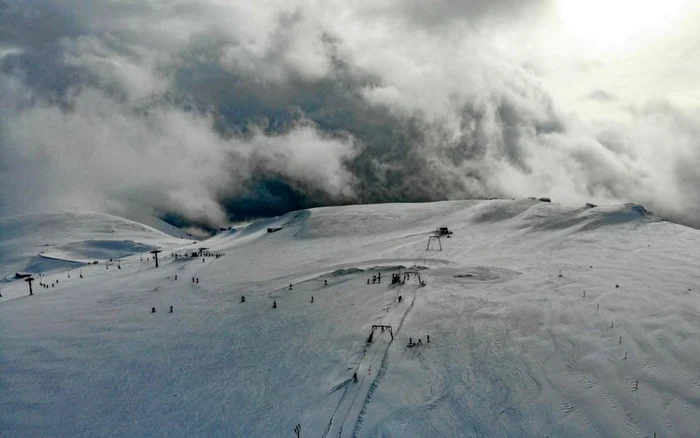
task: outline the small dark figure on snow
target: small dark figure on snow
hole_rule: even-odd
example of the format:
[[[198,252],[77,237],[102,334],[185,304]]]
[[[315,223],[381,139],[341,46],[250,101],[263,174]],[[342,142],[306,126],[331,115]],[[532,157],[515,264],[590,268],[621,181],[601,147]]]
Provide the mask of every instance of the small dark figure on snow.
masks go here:
[[[373,333],[370,333],[370,334],[367,340],[368,343],[372,343],[373,339]]]
[[[376,275],[372,277],[372,284],[376,284]]]
[[[324,286],[327,286],[328,285],[327,280],[324,280]]]
[[[241,299],[241,303],[245,303],[245,296],[242,296]]]
[[[368,286],[370,284],[370,280],[368,277],[367,282]]]
[[[174,279],[177,280],[177,274],[176,274]]]
[[[289,290],[293,290],[293,287],[291,283],[290,282],[289,289]]]
[[[273,308],[277,308],[276,300],[274,301],[273,302]]]
[[[381,273],[378,273],[377,278],[378,283],[380,284],[381,282]]]
[[[170,306],[170,310],[169,313],[174,313],[173,310],[173,306]]]
[[[418,344],[417,345],[421,346],[422,344],[422,342],[420,338],[418,340]]]
[[[121,267],[122,266],[118,265],[118,269],[121,269]]]
[[[354,383],[358,383],[358,379],[356,371],[353,375],[353,381]]]
[[[311,296],[311,301],[309,302],[314,303],[314,298],[315,297]]]
[[[402,301],[402,296],[399,296],[398,298],[398,302],[401,303]]]
[[[79,276],[82,280],[83,276],[82,273],[81,272]]]
[[[204,264],[205,260],[203,257],[203,262]]]
[[[409,345],[413,345],[413,343],[412,338],[409,338]]]
[[[192,281],[194,284],[195,280],[195,277],[192,277]]]
[[[431,342],[430,341],[430,337],[431,336],[427,335],[427,343]]]
[[[199,278],[196,278],[196,282],[198,285],[199,281]]]
[[[154,307],[152,307],[151,313],[156,313],[156,308]]]

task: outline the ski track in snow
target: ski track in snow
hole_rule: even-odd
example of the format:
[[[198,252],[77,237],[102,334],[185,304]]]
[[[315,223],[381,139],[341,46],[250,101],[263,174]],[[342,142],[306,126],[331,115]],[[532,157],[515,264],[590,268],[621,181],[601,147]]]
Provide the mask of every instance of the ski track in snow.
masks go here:
[[[499,200],[321,208],[254,223],[247,229],[219,234],[203,244],[224,257],[175,259],[169,253],[195,250],[201,243],[171,238],[146,227],[110,216],[81,213],[3,219],[0,238],[5,238],[0,266],[29,266],[47,271],[40,281],[55,285],[48,289],[35,285],[34,296],[29,298],[25,281],[0,281],[0,436],[291,436],[294,425],[301,424],[303,437],[426,436],[578,436],[691,437],[700,429],[700,276],[695,265],[700,253],[700,231],[646,218],[633,206],[574,208],[528,200]],[[386,285],[399,267],[417,267],[428,284]],[[443,251],[426,251],[427,235],[438,226],[449,226],[456,234],[442,241]],[[154,245],[164,247],[160,269],[138,255],[124,255]],[[115,263],[75,267],[74,261],[115,254]],[[372,324],[392,326],[395,338],[376,330],[372,344],[365,343]],[[432,343],[407,349],[408,338],[424,338],[428,333]],[[382,285],[366,285],[366,279],[381,271]],[[283,228],[268,235],[267,226]]]

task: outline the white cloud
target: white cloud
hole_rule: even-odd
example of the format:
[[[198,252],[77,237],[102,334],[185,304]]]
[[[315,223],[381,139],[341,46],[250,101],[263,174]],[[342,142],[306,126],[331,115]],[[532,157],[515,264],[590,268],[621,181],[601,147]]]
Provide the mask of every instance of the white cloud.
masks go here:
[[[35,0],[0,20],[0,92],[2,123],[0,130],[0,181],[18,185],[1,189],[5,209],[49,202],[151,208],[211,222],[224,221],[223,204],[265,178],[281,178],[293,189],[319,197],[319,202],[397,200],[492,195],[521,196],[539,194],[573,202],[641,200],[679,217],[700,208],[695,170],[698,114],[692,109],[698,86],[683,76],[698,58],[691,42],[698,36],[690,21],[681,23],[675,34],[615,55],[581,48],[563,32],[552,2],[535,0],[515,3],[508,1],[357,1],[274,0],[232,2],[217,0],[119,2],[98,0],[72,0],[58,4]],[[683,90],[664,82],[665,70]]]

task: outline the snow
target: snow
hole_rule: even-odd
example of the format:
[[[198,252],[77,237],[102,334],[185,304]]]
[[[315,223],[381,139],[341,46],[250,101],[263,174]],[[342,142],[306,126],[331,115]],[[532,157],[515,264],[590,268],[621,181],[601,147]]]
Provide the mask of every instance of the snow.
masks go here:
[[[121,257],[158,246],[170,247],[190,243],[190,240],[178,239],[150,226],[112,215],[75,210],[67,210],[37,214],[0,217],[0,274],[5,278],[13,276],[16,271],[25,271],[36,273],[65,268],[70,269],[82,263],[105,259]],[[151,218],[151,223],[158,223],[157,219]],[[167,224],[163,224],[162,229],[168,229]]]
[[[4,283],[0,300],[0,436],[294,436],[293,428],[300,423],[302,437],[429,436],[695,436],[700,424],[700,300],[696,262],[700,231],[659,220],[638,205],[587,207],[543,203],[532,199],[371,205],[318,208],[257,222],[199,243],[170,238],[147,227],[119,225],[116,238],[107,240],[96,224],[106,219],[85,213],[80,221],[29,221],[2,219],[3,257],[24,268],[37,254],[38,245],[9,245],[4,242],[51,242],[44,252],[58,262],[88,259],[106,249],[102,241],[128,242],[111,249],[121,254],[120,268],[103,263],[81,267],[84,278],[68,275],[62,264],[45,270],[43,281],[55,287],[37,287],[30,298],[24,280]],[[425,251],[429,234],[442,225],[455,233],[442,241],[443,251]],[[141,257],[139,245],[126,257],[131,244],[162,246],[160,267]],[[190,251],[201,246],[223,255],[219,258],[172,258],[169,251]],[[401,266],[420,272],[423,288],[415,277],[391,286],[391,276]],[[394,336],[376,329],[371,345],[366,342],[372,325],[391,325]],[[367,284],[367,279],[381,272],[381,284]],[[409,337],[423,346],[407,348]],[[266,227],[283,227],[269,234]]]

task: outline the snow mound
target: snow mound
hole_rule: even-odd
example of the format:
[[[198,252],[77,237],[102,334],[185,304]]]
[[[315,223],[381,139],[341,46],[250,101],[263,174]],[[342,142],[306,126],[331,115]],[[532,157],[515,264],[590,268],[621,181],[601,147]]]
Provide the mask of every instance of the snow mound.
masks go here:
[[[600,228],[627,224],[634,225],[644,222],[652,222],[660,220],[641,205],[634,204],[594,207],[587,206],[579,208],[575,208],[553,204],[540,204],[528,209],[521,215],[521,228],[529,228],[534,231],[554,231],[568,229],[572,231],[590,231]]]
[[[441,278],[443,281],[463,283],[482,283],[487,282],[491,283],[504,282],[515,278],[519,273],[515,271],[508,269],[493,267],[488,267],[478,266],[476,267],[468,267],[457,269],[451,269],[435,271],[437,276]],[[452,278],[444,278],[448,276]]]
[[[134,254],[147,252],[153,249],[153,246],[127,240],[90,240],[81,242],[73,242],[55,246],[42,254],[43,257],[57,259],[82,262],[90,262],[94,260],[100,260],[115,259]]]
[[[33,257],[23,270],[30,273],[35,274],[54,271],[65,271],[74,269],[84,265],[85,263],[80,261],[51,258],[41,255]]]
[[[82,261],[92,258],[90,254],[101,255],[105,258],[113,257],[117,254],[134,253],[129,250],[117,250],[117,247],[124,247],[124,241],[132,241],[134,245],[172,247],[184,244],[182,240],[168,235],[149,226],[108,214],[80,211],[58,211],[46,213],[0,217],[0,275],[4,277],[13,272],[30,266],[36,273],[36,269],[53,268],[59,266],[34,259],[41,254],[71,261],[77,260]],[[109,244],[109,240],[122,243]]]
[[[471,218],[471,221],[478,224],[487,223],[494,223],[509,220],[519,216],[534,206],[542,204],[540,201],[533,199],[527,199],[518,201],[500,200],[486,201],[474,208],[474,214]]]

